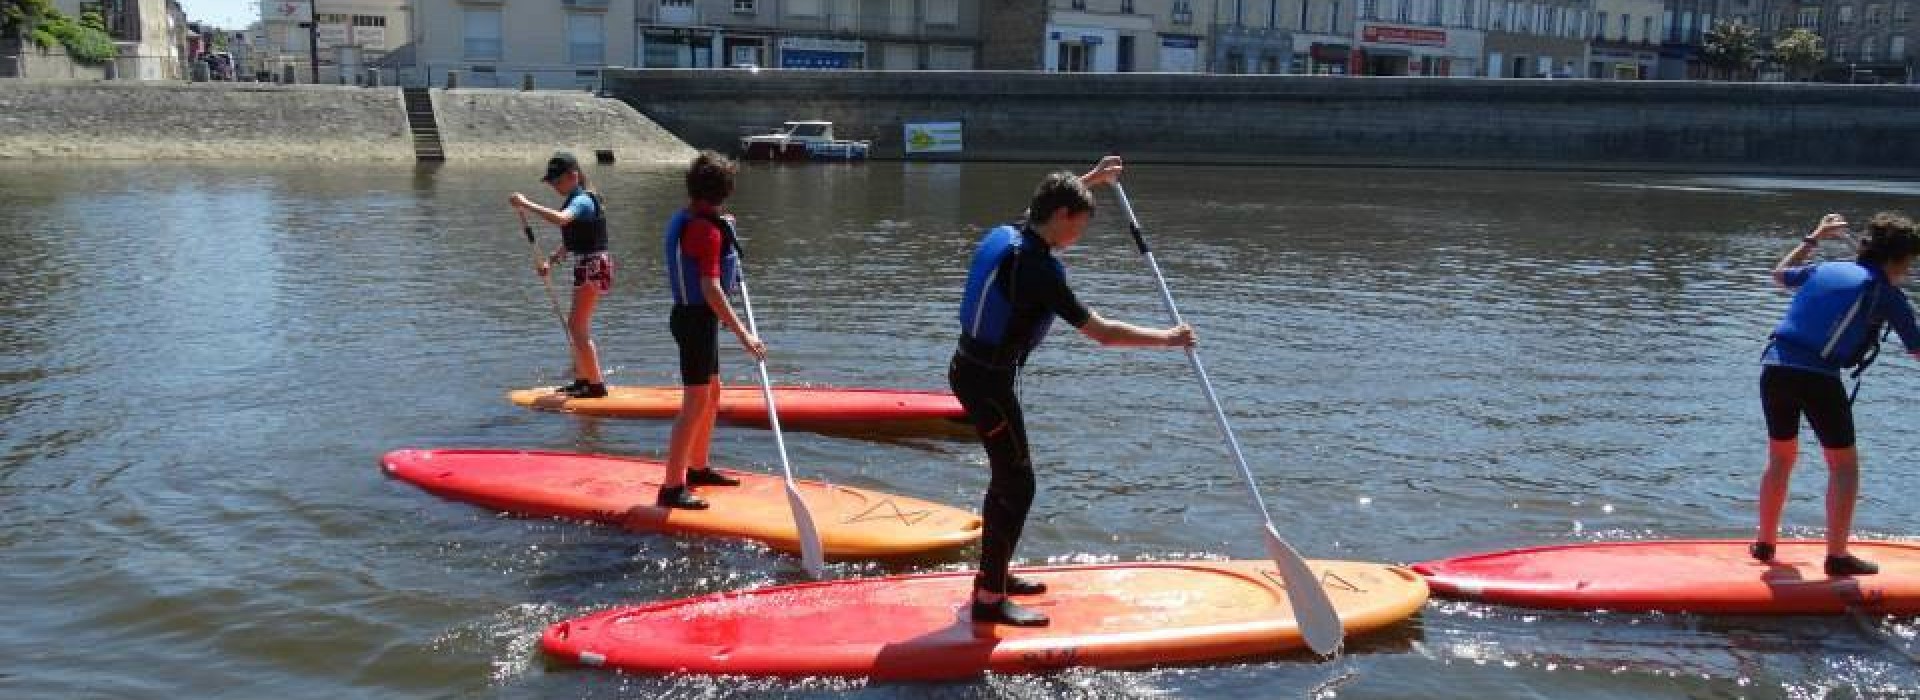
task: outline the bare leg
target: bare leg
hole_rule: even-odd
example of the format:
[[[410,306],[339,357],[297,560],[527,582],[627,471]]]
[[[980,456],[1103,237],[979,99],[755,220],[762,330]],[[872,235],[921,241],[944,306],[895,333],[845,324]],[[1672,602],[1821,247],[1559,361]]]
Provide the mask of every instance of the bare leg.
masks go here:
[[[694,439],[692,460],[689,464],[690,467],[711,467],[710,452],[712,436],[717,420],[717,413],[720,400],[722,385],[719,376],[714,375],[707,386],[708,394],[705,405],[707,409],[699,424],[701,431]]]
[[[710,414],[709,404],[713,393],[705,386],[684,386],[682,405],[671,433],[667,467],[663,484],[666,489],[685,486],[686,471],[689,467],[698,465],[692,462],[693,458],[705,449],[696,445],[698,438],[710,430],[710,422],[704,429],[701,425],[704,417]]]
[[[591,338],[591,317],[600,294],[599,289],[591,284],[574,287],[573,303],[568,325],[569,334],[573,341],[572,350],[575,377],[596,384],[605,383],[597,358],[597,350]]]
[[[1790,478],[1797,457],[1798,439],[1770,440],[1768,447],[1768,464],[1762,480],[1759,495],[1759,525],[1755,541],[1768,544],[1776,543],[1779,524],[1787,495]]]
[[[1848,557],[1848,544],[1858,492],[1859,482],[1858,468],[1859,464],[1857,448],[1826,449],[1825,456],[1830,472],[1826,503],[1827,515],[1827,556],[1832,557]]]

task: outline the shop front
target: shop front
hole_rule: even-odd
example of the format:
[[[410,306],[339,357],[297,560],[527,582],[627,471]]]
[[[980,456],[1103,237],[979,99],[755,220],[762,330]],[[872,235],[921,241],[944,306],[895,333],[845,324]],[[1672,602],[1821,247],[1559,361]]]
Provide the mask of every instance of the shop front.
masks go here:
[[[710,68],[716,66],[715,43],[720,33],[717,28],[672,27],[641,27],[637,41],[638,65],[648,68]]]
[[[1376,76],[1423,76],[1442,77],[1475,75],[1481,43],[1479,31],[1364,23],[1359,28],[1357,47],[1348,53],[1348,69],[1352,74]],[[1329,57],[1337,53],[1329,48],[1324,53]]]
[[[1587,73],[1585,77],[1596,79],[1625,80],[1644,80],[1653,79],[1657,73],[1659,54],[1657,49],[1642,44],[1622,42],[1596,42],[1592,44],[1589,52]]]
[[[862,69],[866,67],[866,42],[859,40],[846,40],[794,37],[786,37],[778,41],[780,67],[790,69]]]

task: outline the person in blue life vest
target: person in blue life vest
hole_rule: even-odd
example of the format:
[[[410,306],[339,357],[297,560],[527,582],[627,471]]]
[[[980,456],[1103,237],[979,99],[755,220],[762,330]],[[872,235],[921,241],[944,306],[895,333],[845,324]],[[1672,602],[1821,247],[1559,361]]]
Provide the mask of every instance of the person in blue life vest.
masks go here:
[[[602,198],[590,186],[575,157],[569,153],[558,152],[548,160],[543,181],[565,198],[560,209],[551,209],[538,204],[517,191],[510,196],[510,204],[561,228],[562,244],[547,259],[537,263],[536,272],[543,277],[549,274],[550,268],[571,256],[573,291],[571,309],[567,324],[575,379],[572,384],[558,388],[557,392],[578,398],[605,398],[607,392],[591,333],[591,318],[599,297],[611,290],[613,279],[613,262],[608,252],[608,227]]]
[[[1831,576],[1877,574],[1878,566],[1849,553],[1848,545],[1860,478],[1851,401],[1840,376],[1844,367],[1865,367],[1881,340],[1881,328],[1890,325],[1909,354],[1920,360],[1920,328],[1916,328],[1913,308],[1899,286],[1907,282],[1920,245],[1912,220],[1897,213],[1880,213],[1870,220],[1853,261],[1805,264],[1821,240],[1850,240],[1847,220],[1831,213],[1771,270],[1775,283],[1795,293],[1764,354],[1760,385],[1763,411],[1769,436],[1768,464],[1760,485],[1758,534],[1749,551],[1754,558],[1769,563],[1774,557],[1779,523],[1798,449],[1798,427],[1804,414],[1822,447],[1830,471],[1826,501],[1827,538],[1824,571]]]
[[[1045,592],[1045,583],[1009,574],[1009,565],[1037,489],[1021,405],[1015,390],[1015,376],[1057,317],[1104,346],[1183,348],[1193,345],[1196,337],[1187,325],[1155,330],[1105,319],[1081,304],[1067,282],[1065,268],[1054,254],[1073,245],[1084,234],[1095,208],[1091,187],[1116,181],[1124,168],[1121,159],[1110,155],[1083,176],[1061,171],[1046,176],[1033,194],[1024,222],[992,228],[981,238],[973,255],[959,311],[960,338],[949,368],[949,383],[988,453],[991,475],[981,510],[984,522],[979,572],[974,582],[970,611],[973,622],[1029,626],[1048,625],[1046,616],[1016,603],[1008,597]]]
[[[720,208],[734,190],[735,165],[726,156],[705,150],[694,158],[684,178],[690,203],[671,218],[664,233],[666,270],[673,303],[668,325],[678,347],[683,390],[683,402],[672,431],[665,477],[656,504],[668,508],[705,509],[709,505],[691,492],[690,486],[733,486],[740,482],[714,471],[709,464],[709,451],[722,389],[718,366],[718,329],[723,326],[733,332],[742,347],[755,358],[764,361],[767,351],[761,340],[746,328],[731,306],[727,295],[738,289],[740,255],[733,218]]]

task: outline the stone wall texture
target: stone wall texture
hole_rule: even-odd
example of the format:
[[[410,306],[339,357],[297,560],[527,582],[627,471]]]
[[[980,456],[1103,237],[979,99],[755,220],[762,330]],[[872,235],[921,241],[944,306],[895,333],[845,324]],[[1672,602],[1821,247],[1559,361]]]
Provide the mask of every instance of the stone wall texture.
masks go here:
[[[542,161],[558,150],[572,151],[585,163],[599,150],[611,150],[618,162],[687,162],[694,156],[694,149],[620,100],[596,97],[583,91],[523,91],[504,89],[433,89],[432,95],[441,136],[449,161],[492,160]]]
[[[359,161],[413,162],[414,156],[400,89],[302,85],[0,80],[0,159],[131,159]],[[598,150],[611,150],[621,162],[685,162],[693,150],[621,101],[567,91],[435,90],[436,115],[449,161],[542,161],[556,150],[573,150],[586,162]]]
[[[398,90],[372,90],[347,87],[113,82],[47,83],[0,81],[0,158],[376,161],[410,161],[414,158]]]
[[[1127,74],[1075,75],[1022,72],[627,71],[607,71],[606,88],[694,146],[733,149],[740,129],[802,119],[834,120],[840,138],[874,139],[876,157],[902,157],[902,123],[917,121],[963,121],[967,160],[1078,162],[1112,151],[1143,162],[1554,168],[1920,175],[1920,87],[1670,82]]]

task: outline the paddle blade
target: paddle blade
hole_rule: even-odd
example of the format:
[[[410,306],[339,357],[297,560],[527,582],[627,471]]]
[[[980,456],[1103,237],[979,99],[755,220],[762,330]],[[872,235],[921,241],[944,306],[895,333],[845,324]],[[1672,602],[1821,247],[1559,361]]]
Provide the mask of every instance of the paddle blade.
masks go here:
[[[786,490],[801,542],[802,567],[812,579],[818,580],[825,579],[825,564],[823,548],[819,534],[810,512],[795,483],[789,475],[786,484]]]
[[[1337,612],[1316,575],[1305,560],[1268,523],[1265,528],[1267,548],[1285,585],[1290,604],[1306,644],[1315,652],[1323,656],[1331,656],[1338,651],[1344,639],[1344,629]]]

